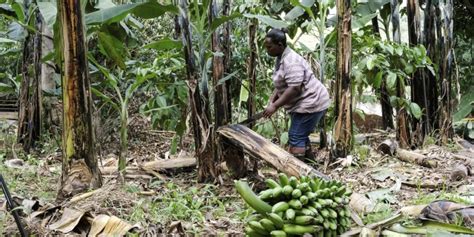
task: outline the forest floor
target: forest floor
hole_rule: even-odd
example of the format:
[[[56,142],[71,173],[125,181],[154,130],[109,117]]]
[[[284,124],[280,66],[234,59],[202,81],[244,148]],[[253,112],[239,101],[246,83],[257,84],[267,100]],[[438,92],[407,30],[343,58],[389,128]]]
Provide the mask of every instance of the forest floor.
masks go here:
[[[2,131],[0,161],[0,172],[4,177],[11,192],[22,205],[23,217],[30,231],[40,236],[70,231],[79,235],[82,230],[80,219],[86,217],[91,218],[100,215],[115,216],[134,227],[142,235],[154,236],[160,233],[215,235],[242,235],[243,224],[251,212],[236,193],[231,179],[224,180],[224,184],[207,184],[197,183],[197,175],[194,167],[163,170],[153,175],[147,174],[130,174],[124,185],[118,183],[115,174],[105,174],[102,188],[88,196],[74,202],[68,201],[59,203],[55,200],[61,172],[61,154],[58,146],[59,140],[44,139],[35,151],[28,155],[22,152],[21,146],[14,144],[15,136],[15,124],[2,122]],[[474,160],[474,146],[461,140],[444,147],[437,146],[428,140],[419,153],[439,162],[437,168],[428,168],[401,161],[394,156],[382,155],[375,149],[382,140],[389,138],[394,134],[379,131],[360,140],[353,155],[325,168],[322,162],[315,162],[311,165],[335,179],[339,180],[351,187],[354,192],[352,208],[359,211],[362,224],[373,223],[392,216],[404,207],[413,205],[428,204],[435,200],[450,200],[466,204],[474,204],[474,176],[465,177],[459,181],[451,181],[452,168],[467,161],[458,158],[465,157]],[[174,134],[170,132],[151,130],[146,123],[131,123],[128,167],[137,167],[144,162],[193,156],[186,148],[175,155],[169,154],[171,140]],[[5,200],[0,196],[0,234],[7,235],[18,233],[14,220],[5,210]],[[69,208],[80,212],[71,223],[51,230],[51,224],[59,221],[63,212]],[[100,164],[104,167],[114,167],[117,157],[109,150],[101,152]],[[259,176],[266,178],[277,175],[277,171],[260,162]],[[321,161],[328,156],[328,151],[319,151],[317,160]],[[191,140],[184,140],[184,147],[191,147]],[[254,185],[259,179],[249,178]],[[101,144],[107,146],[113,147],[113,144]]]

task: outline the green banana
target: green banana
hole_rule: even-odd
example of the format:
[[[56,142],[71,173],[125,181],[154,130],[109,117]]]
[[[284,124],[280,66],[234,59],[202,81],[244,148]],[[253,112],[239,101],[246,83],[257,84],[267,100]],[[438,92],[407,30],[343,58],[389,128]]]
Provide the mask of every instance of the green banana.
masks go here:
[[[298,225],[306,225],[310,224],[314,221],[314,217],[312,216],[296,216],[294,220],[294,223]]]
[[[304,205],[308,204],[309,200],[309,199],[306,195],[302,195],[302,197],[301,195],[299,199],[300,201],[303,205]]]
[[[287,202],[283,201],[282,201],[280,202],[279,202],[274,205],[273,204],[272,211],[274,213],[283,212],[287,210],[290,206]]]
[[[258,233],[264,235],[268,235],[269,233],[261,224],[260,222],[255,221],[251,221],[248,223],[250,227]]]
[[[329,216],[329,211],[325,208],[324,208],[320,210],[320,214],[325,218],[329,218],[330,214]]]
[[[265,190],[261,192],[260,193],[258,197],[263,200],[266,200],[272,198],[273,193],[273,189],[267,189],[269,190]]]
[[[287,185],[289,185],[289,180],[287,175],[283,173],[279,173],[278,177],[279,176],[280,185],[283,187]]]
[[[285,213],[285,215],[286,219],[290,221],[294,220],[295,216],[296,215],[295,210],[294,210],[290,208],[291,209],[287,209]]]
[[[280,186],[275,180],[271,179],[266,179],[265,182],[268,188],[272,189],[277,187],[281,187]]]
[[[318,226],[312,226],[314,225],[309,226],[306,226],[290,224],[285,224],[283,227],[283,231],[291,235],[302,235],[306,233],[314,233],[320,230],[322,229]]]
[[[273,231],[269,234],[273,237],[286,237],[287,235],[285,231],[281,230],[275,230]]]
[[[287,203],[291,206],[290,207],[296,210],[298,210],[302,209],[302,203],[298,200],[294,199],[290,201]]]
[[[292,186],[288,185],[284,186],[282,191],[285,196],[290,196],[292,194],[293,190],[294,190]]]
[[[274,224],[271,220],[264,218],[260,220],[260,224],[269,232],[270,232],[276,229],[276,228]]]
[[[289,178],[289,182],[292,187],[295,188],[297,187],[298,183],[298,181],[296,177],[293,176]]]
[[[278,229],[279,229],[283,228],[284,222],[283,220],[278,214],[274,213],[270,213],[267,215],[268,219],[269,219],[273,222]]]
[[[302,196],[302,191],[299,189],[295,188],[292,193],[292,197],[295,199],[300,198],[298,197]]]
[[[279,198],[281,196],[282,192],[282,188],[278,186],[278,187],[273,188],[272,191],[272,197],[275,198]]]
[[[247,204],[259,213],[261,214],[265,214],[271,212],[272,208],[270,205],[258,198],[258,197],[250,188],[246,182],[240,181],[235,181],[235,186],[238,192]]]
[[[266,236],[259,233],[250,227],[248,225],[246,228],[245,226],[245,231],[246,235],[248,235],[250,237],[261,237]]]

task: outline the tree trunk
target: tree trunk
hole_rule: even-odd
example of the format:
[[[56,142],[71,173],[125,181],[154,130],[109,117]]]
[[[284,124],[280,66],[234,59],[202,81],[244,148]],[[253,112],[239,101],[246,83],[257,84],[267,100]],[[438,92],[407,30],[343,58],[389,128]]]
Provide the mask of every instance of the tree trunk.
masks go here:
[[[191,38],[191,33],[188,16],[187,0],[180,0],[181,15],[179,21],[182,34],[182,38],[184,49],[184,57],[186,62],[187,72],[187,82],[189,90],[189,99],[191,111],[191,121],[192,119],[196,155],[198,162],[198,180],[201,182],[211,180],[217,177],[216,163],[214,157],[212,147],[211,133],[208,119],[209,117],[204,103],[206,102],[202,100],[198,84],[198,79],[199,75],[195,66],[194,53]]]
[[[426,69],[424,75],[425,86],[425,90],[423,92],[427,103],[426,107],[427,129],[427,134],[432,132],[439,128],[438,123],[438,116],[437,112],[438,108],[438,87],[436,81],[436,77],[433,73]],[[425,5],[424,24],[424,38],[423,42],[427,51],[427,55],[433,62],[437,62],[436,43],[435,25],[436,17],[435,12],[435,8],[433,0],[427,0]]]
[[[49,131],[53,136],[58,134],[59,130],[53,128],[54,120],[53,115],[61,112],[53,105],[57,100],[57,96],[50,96],[47,94],[43,94],[42,99],[42,132]],[[50,93],[54,92],[56,88],[56,84],[54,80],[55,70],[55,66],[50,62],[41,62],[41,91],[45,91]],[[42,36],[41,39],[41,58],[43,58],[49,54],[54,50],[53,34],[46,24],[42,24],[41,31]]]
[[[380,30],[378,20],[378,16],[377,16],[373,18],[372,17],[371,23],[372,21],[372,30],[374,34],[375,35],[379,37],[380,37]]]
[[[380,89],[380,100],[382,111],[382,118],[383,128],[386,129],[390,128],[393,129],[394,127],[392,115],[393,113],[393,109],[390,102],[390,97],[386,86],[386,82],[387,81],[383,80],[382,81]],[[372,26],[373,34],[378,37],[380,38],[380,31],[378,21],[378,16],[377,16],[372,19]]]
[[[18,142],[22,144],[25,152],[29,153],[31,147],[33,147],[35,142],[38,141],[41,133],[41,110],[42,112],[41,95],[42,91],[41,86],[41,46],[42,38],[40,33],[42,26],[41,16],[39,10],[35,10],[35,14],[31,15],[36,18],[31,21],[35,23],[35,29],[39,30],[36,34],[30,32],[25,41],[23,49],[22,70],[22,78],[19,102],[18,133]],[[31,4],[25,3],[25,8],[29,10]]]
[[[328,177],[304,162],[296,158],[277,145],[271,142],[247,127],[239,124],[235,124],[233,125],[223,126],[218,129],[218,134],[229,143],[243,150],[252,157],[261,159],[265,161],[276,168],[277,170],[293,176],[317,176],[328,180]]]
[[[231,27],[232,21],[228,21],[225,25],[223,29],[222,36],[223,40],[222,41],[222,45],[224,56],[224,74],[228,76],[231,72],[231,61],[232,57],[231,38],[231,32],[232,28]],[[231,81],[227,80],[225,83],[227,96],[227,104],[229,123],[232,119],[232,102],[231,85]],[[232,0],[223,0],[223,5],[222,16],[230,16]]]
[[[423,112],[421,119],[418,119],[413,116],[412,119],[412,128],[414,131],[412,143],[417,146],[421,145],[425,137],[428,133],[428,120],[426,110],[427,112],[427,98],[425,97],[425,93],[419,93],[426,91],[425,82],[425,77],[423,74],[424,72],[420,70],[416,70],[411,76],[411,101],[419,105]],[[417,46],[420,42],[421,38],[420,25],[420,15],[418,1],[416,0],[408,0],[407,6],[408,22],[409,42],[411,46]]]
[[[258,28],[258,19],[251,19],[249,26],[249,43],[250,55],[248,60],[248,64],[247,69],[248,67],[249,87],[249,96],[247,101],[248,119],[255,115],[256,111],[255,94],[256,96],[256,84],[257,74],[256,70],[257,62],[257,49],[256,36],[256,32]],[[250,123],[247,127],[252,128],[254,125],[254,123]]]
[[[320,11],[321,15],[320,16],[320,24],[318,24],[318,34],[320,42],[319,43],[320,54],[319,63],[319,69],[320,67],[319,74],[319,78],[322,84],[324,84],[325,78],[325,67],[326,49],[325,36],[324,34],[326,26],[326,17],[327,11],[325,12]],[[318,126],[320,129],[320,149],[326,148],[327,146],[327,137],[325,129],[326,125],[326,121],[324,117],[323,117],[320,122]],[[322,1],[318,4],[320,9],[324,9]]]
[[[220,38],[220,29],[216,29],[212,34],[211,43],[212,50],[214,54],[212,61],[212,73],[213,83],[215,90],[214,98],[215,98],[214,104],[215,108],[215,119],[216,127],[219,127],[228,124],[230,119],[227,106],[228,106],[227,90],[226,83],[219,84],[219,80],[223,78],[225,69],[224,64],[223,49]],[[212,24],[213,20],[218,17],[218,9],[216,0],[211,0],[209,7],[209,24]]]
[[[402,148],[406,148],[410,146],[411,142],[410,141],[410,133],[408,121],[407,119],[408,115],[405,107],[397,103],[397,138]],[[393,40],[397,43],[401,43],[400,33],[399,14],[399,7],[398,0],[391,0],[391,13],[393,36]],[[397,77],[397,97],[401,99],[405,99],[405,83],[404,78]]]
[[[336,0],[338,18],[337,29],[338,38],[337,43],[337,52],[336,59],[337,67],[336,80],[335,111],[336,119],[334,137],[336,144],[333,154],[334,157],[346,157],[352,148],[352,100],[350,74],[351,66],[351,52],[352,54],[351,39],[352,34],[351,29],[351,0]]]
[[[453,45],[453,0],[444,0],[438,7],[438,11],[439,13],[437,17],[440,22],[438,30],[440,36],[438,39],[440,43],[440,60],[439,64],[440,74],[440,80],[441,100],[439,117],[440,137],[441,144],[447,144],[451,138],[452,139],[454,132],[452,124],[452,112],[453,110],[451,100],[452,93],[451,89],[453,70],[453,54],[454,50]]]
[[[100,187],[102,183],[100,172],[97,165],[97,160],[95,150],[95,139],[92,126],[92,103],[88,71],[86,42],[81,5],[79,0],[64,0],[58,2],[58,13],[60,17],[61,27],[61,50],[64,63],[62,72],[63,104],[63,161],[61,182],[61,186],[58,195],[58,199],[62,199],[90,189]]]
[[[214,54],[212,62],[212,72],[213,84],[215,89],[214,94],[215,123],[213,135],[214,143],[213,141],[214,155],[216,160],[215,164],[216,174],[220,173],[217,167],[221,162],[225,160],[227,165],[235,175],[241,175],[246,173],[243,153],[232,147],[218,145],[221,141],[215,131],[220,127],[229,124],[231,120],[230,109],[228,106],[230,106],[228,95],[228,81],[219,84],[219,80],[223,78],[225,73],[229,66],[230,56],[230,45],[223,44],[223,42],[230,43],[228,26],[224,26],[222,31],[225,36],[221,42],[220,37],[221,29],[219,28],[212,33],[212,40],[211,42],[212,50]],[[209,10],[209,24],[211,25],[218,13],[217,0],[210,1]],[[229,11],[230,6],[228,0],[224,4],[224,13]]]

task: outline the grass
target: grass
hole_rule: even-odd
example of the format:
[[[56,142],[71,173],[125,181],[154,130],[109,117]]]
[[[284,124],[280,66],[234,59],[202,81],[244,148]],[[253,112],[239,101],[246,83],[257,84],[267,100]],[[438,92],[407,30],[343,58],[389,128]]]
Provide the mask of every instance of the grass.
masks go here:
[[[358,157],[361,162],[365,161],[369,156],[370,152],[370,147],[366,145],[358,145],[354,147],[354,154],[357,154]]]
[[[374,211],[363,216],[362,219],[365,224],[374,223],[388,218],[392,216],[393,216],[393,210],[390,206],[390,204],[384,203],[380,203],[380,202],[376,204]]]
[[[428,204],[434,201],[439,200],[446,200],[450,201],[464,204],[469,205],[473,205],[474,203],[470,201],[455,193],[445,192],[446,191],[442,191],[439,193],[421,194],[419,193],[417,198],[413,199],[411,203],[413,205],[417,205]]]
[[[60,168],[51,171],[47,169],[52,166],[46,164],[46,160],[31,154],[26,154],[20,149],[16,149],[14,145],[16,142],[16,137],[11,126],[6,127],[5,124],[2,124],[0,136],[0,140],[3,146],[0,152],[0,174],[2,174],[10,192],[14,196],[18,196],[30,199],[35,197],[41,200],[48,202],[53,201],[56,195],[56,191],[58,180],[60,176]],[[0,212],[0,234],[2,234],[6,226],[13,223],[13,218],[8,213]],[[23,167],[17,168],[10,168],[5,165],[5,160],[15,158],[23,160],[25,164]],[[59,163],[57,167],[61,167]],[[0,195],[3,196],[1,191]]]
[[[199,188],[194,186],[186,187],[173,182],[168,182],[156,181],[150,185],[150,188],[158,188],[162,189],[160,194],[158,194],[154,200],[147,198],[142,198],[137,201],[131,212],[128,216],[122,217],[132,223],[142,222],[143,223],[170,223],[173,221],[181,221],[185,223],[192,223],[192,228],[188,231],[192,234],[198,234],[201,230],[208,218],[215,220],[222,220],[225,218],[230,221],[231,226],[238,226],[249,214],[239,197],[235,196],[224,197],[218,196],[219,191],[217,186],[206,184]],[[138,192],[139,188],[128,185],[124,187],[127,192]]]

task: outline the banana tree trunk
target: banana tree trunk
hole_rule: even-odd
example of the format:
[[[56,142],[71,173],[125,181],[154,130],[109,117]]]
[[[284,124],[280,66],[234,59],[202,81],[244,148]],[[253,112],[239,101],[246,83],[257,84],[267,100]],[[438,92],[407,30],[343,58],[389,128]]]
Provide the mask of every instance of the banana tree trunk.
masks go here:
[[[327,9],[322,5],[325,4],[321,1],[319,4],[319,8],[325,10],[320,11],[320,22],[318,25],[318,34],[320,42],[319,41],[320,55],[319,63],[320,65],[319,76],[320,82],[324,84],[325,78],[326,47],[325,36],[324,31],[325,33],[326,25]],[[326,121],[324,117],[321,120],[319,125],[320,129],[320,149],[326,148],[327,146],[327,137],[325,129],[326,125]]]
[[[255,99],[254,95],[256,95],[256,85],[257,73],[256,69],[257,63],[257,56],[258,58],[257,51],[256,34],[258,27],[258,20],[251,18],[249,26],[249,45],[250,53],[248,61],[247,72],[249,80],[249,92],[250,96],[248,98],[247,102],[248,118],[251,118],[256,112],[256,106]],[[248,128],[252,128],[254,125],[254,123],[250,123]]]
[[[201,182],[213,180],[218,176],[217,170],[212,148],[212,141],[210,137],[211,133],[209,123],[209,117],[206,111],[205,105],[202,99],[198,84],[198,78],[199,76],[196,68],[191,37],[191,32],[189,23],[187,1],[185,0],[180,0],[181,15],[179,21],[182,34],[182,38],[184,49],[184,54],[187,70],[187,82],[189,90],[189,99],[191,111],[191,120],[192,120],[196,154],[198,165],[198,180]]]
[[[19,102],[18,133],[18,142],[22,144],[24,151],[28,153],[30,150],[39,139],[41,132],[41,116],[42,106],[41,99],[42,95],[41,82],[41,45],[42,39],[41,35],[42,21],[39,10],[35,10],[31,17],[34,17],[33,21],[38,32],[29,34],[26,39],[23,47],[22,70],[22,78]],[[34,6],[31,4],[25,4],[26,9]]]
[[[388,92],[386,83],[385,79],[383,79],[380,88],[380,102],[382,110],[382,125],[384,129],[388,129],[389,128],[393,129],[394,127],[392,113],[393,115],[393,109],[390,102],[390,97]],[[380,31],[378,21],[378,16],[377,16],[372,19],[372,30],[374,35],[380,38]]]
[[[128,105],[124,102],[121,109],[121,116],[120,137],[120,150],[118,168],[119,174],[119,178],[122,183],[124,182],[126,169],[126,161],[128,149]]]
[[[57,100],[56,96],[48,96],[47,94],[43,94],[42,97],[42,116],[41,114],[42,131],[48,131],[54,135],[59,135],[58,130],[53,129],[54,119],[53,120],[54,115],[59,113],[58,109],[52,104]],[[56,84],[54,80],[55,66],[49,62],[41,62],[41,91],[52,92],[56,90]],[[43,58],[49,54],[54,51],[53,33],[46,24],[42,24],[41,31],[42,36],[41,39],[41,58]]]
[[[438,123],[438,86],[436,82],[436,77],[433,73],[428,70],[424,72],[425,89],[423,92],[427,102],[426,112],[427,124],[427,133],[431,133],[439,128]],[[437,62],[436,41],[435,22],[436,22],[435,5],[434,0],[427,0],[425,5],[424,20],[424,37],[423,42],[427,51],[427,56],[430,57],[433,62]]]
[[[224,58],[224,71],[225,75],[229,75],[231,73],[231,66],[232,50],[231,39],[232,21],[228,21],[223,28],[222,35],[223,39],[221,44],[223,48]],[[227,111],[230,123],[232,119],[232,102],[231,85],[231,81],[227,80],[225,83],[226,87],[227,99],[227,107],[228,111]],[[223,5],[222,16],[229,16],[231,11],[232,0],[224,0]]]
[[[402,148],[407,148],[411,145],[410,138],[410,133],[409,126],[407,118],[408,116],[406,108],[398,103],[397,104],[397,114],[398,112],[397,119],[397,138]],[[393,36],[393,40],[398,43],[401,43],[400,33],[400,29],[399,6],[398,0],[391,0],[391,13]],[[405,99],[405,85],[404,78],[398,77],[396,87],[397,91],[397,96],[401,99]]]
[[[337,66],[336,79],[335,110],[336,119],[334,137],[336,145],[332,155],[335,157],[344,157],[348,155],[352,147],[352,100],[350,75],[351,65],[351,52],[352,54],[351,38],[352,34],[351,29],[351,0],[337,0],[336,4],[337,8],[338,21],[337,26],[337,35],[338,33],[336,62]]]
[[[230,120],[230,117],[228,112],[228,108],[227,88],[226,83],[219,84],[219,80],[223,78],[225,71],[225,67],[223,53],[223,46],[220,39],[221,28],[215,30],[212,34],[211,46],[213,51],[214,55],[212,59],[212,73],[213,83],[215,90],[215,99],[214,103],[215,109],[215,119],[216,127],[219,127],[228,124]],[[209,7],[209,25],[218,17],[217,0],[211,0]]]
[[[244,156],[242,151],[232,146],[225,145],[216,132],[219,127],[227,125],[231,122],[231,108],[227,107],[231,105],[229,95],[229,85],[228,81],[224,82],[219,85],[219,80],[223,78],[228,71],[230,66],[230,25],[224,25],[224,27],[216,29],[212,34],[212,39],[211,44],[214,54],[212,62],[212,75],[215,92],[214,90],[215,122],[213,134],[214,143],[213,141],[214,155],[216,160],[215,165],[215,173],[218,174],[221,172],[219,163],[220,164],[225,160],[226,165],[230,170],[235,178],[243,177],[246,173],[246,167],[244,161]],[[209,24],[211,25],[217,16],[217,1],[213,0],[210,4],[209,8]],[[223,7],[223,13],[228,14],[230,6],[230,2],[225,0]],[[221,42],[220,37],[221,31],[224,36]]]
[[[373,20],[371,20],[372,26],[372,31],[376,36],[380,37],[380,29],[378,20],[378,16],[377,16],[371,19]]]
[[[445,0],[439,2],[441,3],[438,7],[438,14],[437,18],[440,22],[439,26],[437,29],[440,37],[438,37],[439,42],[440,58],[439,64],[440,78],[441,101],[440,106],[439,122],[440,130],[440,139],[442,144],[448,143],[450,139],[452,139],[454,133],[452,123],[452,109],[451,102],[452,90],[451,90],[453,71],[453,51],[454,53],[453,44],[453,0]]]
[[[92,103],[88,70],[87,57],[86,59],[87,49],[85,39],[85,33],[81,5],[80,0],[64,0],[58,2],[58,13],[60,17],[61,28],[61,50],[64,63],[62,70],[63,106],[63,161],[61,183],[58,195],[58,199],[62,199],[90,189],[100,187],[102,183],[100,172],[98,168],[95,150],[95,139],[92,124]]]
[[[419,119],[413,117],[411,121],[414,134],[412,143],[418,146],[422,144],[424,138],[428,133],[428,114],[426,113],[428,104],[427,99],[425,96],[426,93],[419,93],[426,91],[426,85],[424,73],[422,70],[416,70],[411,76],[411,101],[419,105],[423,112],[422,117]],[[420,43],[421,39],[420,24],[420,14],[418,2],[417,0],[408,0],[407,5],[408,24],[409,42],[411,46],[416,46]]]

